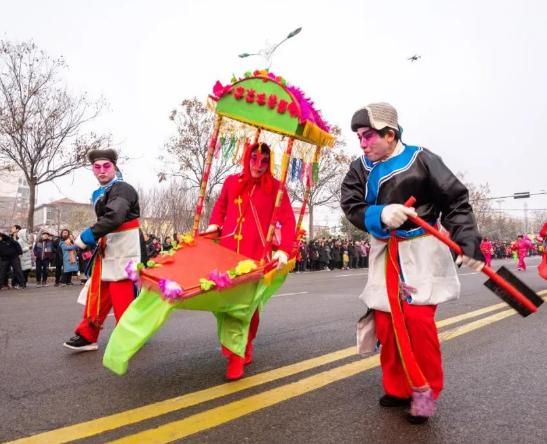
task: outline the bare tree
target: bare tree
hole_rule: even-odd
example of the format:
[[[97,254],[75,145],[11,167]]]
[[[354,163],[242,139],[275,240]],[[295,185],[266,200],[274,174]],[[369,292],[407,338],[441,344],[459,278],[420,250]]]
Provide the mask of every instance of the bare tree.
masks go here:
[[[493,219],[493,211],[489,184],[476,184],[465,181],[464,175],[460,173],[458,176],[463,181],[467,188],[469,193],[469,201],[473,209],[477,222],[480,231],[483,232],[492,226]]]
[[[173,121],[176,127],[177,134],[168,141],[165,146],[167,153],[175,159],[176,166],[169,171],[160,173],[160,180],[168,175],[181,177],[191,189],[199,189],[205,166],[206,158],[214,120],[214,114],[207,109],[206,105],[195,97],[191,99],[185,99],[178,108],[172,111],[169,118]],[[219,158],[214,160],[209,178],[205,199],[205,212],[210,211],[213,190],[223,183],[227,176],[235,172],[238,167],[231,160],[219,155]]]
[[[539,233],[539,232],[543,226],[543,224],[547,222],[547,211],[545,210],[536,210],[532,212],[531,225],[531,229],[530,231],[534,233]]]
[[[351,159],[348,155],[343,152],[343,147],[345,143],[341,138],[341,132],[338,127],[334,127],[332,132],[337,138],[337,142],[333,148],[323,148],[321,154],[318,165],[318,174],[317,181],[313,183],[307,204],[309,213],[309,226],[308,237],[313,240],[314,209],[320,206],[339,203],[340,199],[340,192],[341,184]],[[303,203],[305,191],[305,184],[301,182],[289,183],[287,187],[292,202],[296,202]]]
[[[356,240],[360,241],[368,238],[368,234],[364,231],[359,229],[352,224],[343,214],[340,219],[341,232],[350,240]]]
[[[196,191],[188,188],[182,181],[173,180],[165,187],[157,187],[145,190],[141,189],[138,192],[142,218],[142,225],[145,232],[153,234],[162,238],[173,235],[173,233],[182,233],[190,230],[193,222],[193,209],[192,205],[196,195]]]
[[[97,117],[103,105],[102,102],[90,103],[85,94],[77,97],[69,95],[65,86],[61,84],[58,74],[67,67],[62,58],[53,59],[31,42],[15,43],[0,40],[0,169],[11,170],[20,169],[24,174],[29,187],[30,199],[27,221],[28,227],[32,230],[36,191],[37,186],[63,176],[84,165],[87,154],[89,150],[105,146],[110,138],[92,133],[82,133],[83,126]]]
[[[79,232],[89,225],[91,220],[92,222],[95,217],[93,206],[91,205],[81,205],[70,208],[64,208],[60,207],[60,212],[59,217],[60,221],[59,225],[66,227],[73,231]],[[58,226],[58,230],[60,233],[60,226]]]
[[[466,181],[464,174],[459,173],[458,176],[466,186],[469,192],[469,199],[476,217],[479,230],[483,236],[491,239],[504,240],[514,239],[517,235],[525,231],[525,222],[520,218],[504,214],[501,209],[495,210],[493,207],[493,201],[488,183],[484,184],[476,184]]]

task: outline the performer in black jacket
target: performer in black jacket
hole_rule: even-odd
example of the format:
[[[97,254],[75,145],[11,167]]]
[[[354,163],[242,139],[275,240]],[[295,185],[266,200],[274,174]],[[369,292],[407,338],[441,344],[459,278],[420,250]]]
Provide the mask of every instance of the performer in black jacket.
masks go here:
[[[381,344],[381,361],[385,394],[379,401],[384,407],[411,405],[408,420],[412,423],[423,423],[434,413],[436,400],[443,387],[443,374],[440,348],[434,318],[437,304],[459,297],[460,287],[452,255],[446,246],[407,220],[409,215],[418,215],[433,224],[439,223],[449,232],[452,239],[462,247],[465,255],[456,259],[477,271],[484,265],[480,247],[480,238],[466,188],[445,165],[440,157],[425,148],[403,144],[400,139],[401,131],[396,110],[388,103],[375,103],[358,110],[352,118],[351,127],[358,137],[364,154],[352,162],[341,188],[341,206],[347,217],[356,227],[371,234],[368,281],[360,297],[370,311],[365,320],[375,323],[374,331]],[[411,195],[416,198],[415,208],[407,208],[403,204]]]
[[[117,321],[134,299],[134,287],[125,270],[129,261],[133,260],[137,262],[141,261],[141,236],[139,228],[139,220],[140,212],[137,192],[132,186],[123,181],[116,165],[117,153],[113,150],[93,150],[88,155],[94,174],[101,186],[93,192],[92,199],[97,217],[96,223],[84,230],[74,243],[82,249],[91,248],[98,249],[94,255],[86,306],[82,320],[76,328],[76,335],[62,345],[68,348],[80,351],[89,351],[99,349],[96,342],[102,325],[112,307]]]

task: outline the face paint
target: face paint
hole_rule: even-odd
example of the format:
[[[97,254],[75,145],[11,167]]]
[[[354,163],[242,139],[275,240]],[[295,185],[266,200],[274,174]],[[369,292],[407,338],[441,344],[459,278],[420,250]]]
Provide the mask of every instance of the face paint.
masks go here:
[[[95,162],[92,167],[94,172],[98,172],[103,171],[107,172],[111,170],[113,168],[113,164],[110,162],[105,162],[103,163]]]
[[[379,135],[377,131],[373,129],[364,130],[359,129],[357,133],[357,136],[360,142],[362,147],[364,146],[362,145],[367,145],[374,142],[375,140]]]
[[[108,161],[97,161],[92,164],[92,169],[95,176],[101,185],[105,185],[114,179],[116,175],[116,169],[113,163]]]
[[[375,128],[363,127],[357,130],[357,135],[359,139],[361,147],[365,155],[370,161],[374,162],[386,159],[392,150],[389,143],[386,140],[386,138],[381,136]]]
[[[269,153],[263,154],[260,149],[259,149],[250,154],[250,170],[252,178],[259,178],[268,170],[270,161]]]

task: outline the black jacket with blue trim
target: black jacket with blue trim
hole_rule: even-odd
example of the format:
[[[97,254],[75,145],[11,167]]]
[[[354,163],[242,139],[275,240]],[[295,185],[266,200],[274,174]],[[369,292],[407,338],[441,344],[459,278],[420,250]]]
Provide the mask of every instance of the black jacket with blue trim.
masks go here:
[[[104,195],[99,198],[95,204],[95,212],[97,216],[97,222],[90,227],[95,239],[102,237],[118,228],[121,224],[140,217],[140,211],[138,195],[135,189],[126,182],[121,181],[113,184]]]
[[[484,257],[480,251],[480,238],[472,208],[469,203],[468,190],[454,174],[448,169],[439,156],[424,148],[419,148],[417,154],[405,168],[393,174],[379,185],[374,205],[365,202],[365,188],[370,172],[370,168],[365,161],[364,156],[352,162],[341,186],[341,206],[348,220],[359,229],[370,232],[365,223],[367,210],[380,216],[381,206],[396,203],[403,204],[411,195],[416,198],[415,208],[419,216],[432,224],[439,219],[443,227],[448,230],[452,239],[461,246],[466,256],[483,261]],[[415,229],[415,225],[408,221],[400,229],[405,230]],[[366,219],[370,220],[370,213]]]

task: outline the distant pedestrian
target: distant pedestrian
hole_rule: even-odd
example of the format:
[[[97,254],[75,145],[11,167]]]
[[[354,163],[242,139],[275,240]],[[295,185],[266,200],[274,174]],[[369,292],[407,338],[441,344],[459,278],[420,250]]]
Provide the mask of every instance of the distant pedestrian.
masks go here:
[[[47,286],[47,282],[49,270],[49,266],[53,258],[53,243],[48,232],[42,232],[38,240],[35,244],[33,250],[36,260],[36,279],[38,287]]]
[[[481,241],[480,248],[481,252],[482,252],[485,259],[485,265],[489,267],[491,266],[493,251],[492,243],[486,238],[485,238]]]
[[[74,243],[69,230],[63,230],[61,238],[59,245],[62,252],[63,268],[63,272],[61,280],[61,285],[73,285],[72,280],[72,275],[78,271],[78,257],[77,253],[78,247]]]
[[[21,287],[26,287],[28,280],[29,275],[32,268],[32,256],[31,252],[30,243],[28,237],[27,229],[23,228],[18,231],[18,241],[22,249],[22,253],[20,257],[21,268],[24,278],[24,282],[20,283],[15,280],[16,283]]]
[[[517,271],[526,271],[526,266],[525,259],[529,251],[534,248],[534,246],[528,237],[522,234],[517,236],[517,240],[514,245],[514,249],[517,255]]]
[[[7,233],[0,233],[0,288],[4,287],[9,288],[6,284],[7,280],[7,275],[10,268],[12,269],[14,276],[18,282],[22,282],[22,288],[25,287],[23,274],[21,269],[20,260],[20,256],[22,253],[21,245]]]

